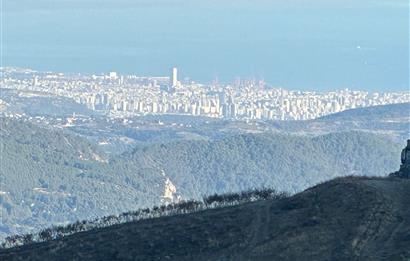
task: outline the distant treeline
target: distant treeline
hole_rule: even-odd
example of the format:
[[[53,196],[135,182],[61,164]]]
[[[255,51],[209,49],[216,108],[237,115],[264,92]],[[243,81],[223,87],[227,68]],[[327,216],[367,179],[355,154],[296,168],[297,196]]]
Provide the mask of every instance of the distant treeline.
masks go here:
[[[216,194],[210,196],[204,197],[202,201],[191,200],[157,206],[150,208],[140,209],[136,211],[123,213],[119,215],[112,215],[92,220],[86,220],[80,221],[64,226],[55,226],[44,229],[37,233],[30,233],[22,235],[14,235],[6,237],[0,246],[2,248],[10,248],[35,243],[44,242],[64,237],[79,232],[102,228],[114,225],[146,219],[183,214],[191,213],[203,210],[236,205],[261,200],[276,200],[286,198],[288,194],[281,192],[277,192],[273,189],[266,188],[244,191],[240,193],[229,193],[220,195]]]

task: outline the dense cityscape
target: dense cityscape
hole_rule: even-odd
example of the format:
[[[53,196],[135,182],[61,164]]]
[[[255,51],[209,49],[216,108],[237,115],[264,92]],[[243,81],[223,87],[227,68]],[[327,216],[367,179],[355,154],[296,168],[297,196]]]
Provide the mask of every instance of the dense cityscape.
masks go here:
[[[2,88],[46,94],[69,98],[78,103],[86,105],[89,109],[103,113],[111,117],[120,118],[153,114],[176,114],[230,119],[283,120],[307,120],[342,111],[355,108],[399,103],[410,102],[410,92],[390,92],[380,93],[376,92],[356,91],[345,89],[337,91],[324,93],[304,91],[293,91],[270,86],[261,80],[237,80],[231,84],[221,84],[216,81],[210,84],[197,83],[186,78],[180,82],[178,78],[178,68],[172,68],[169,76],[154,77],[150,76],[122,75],[116,72],[98,75],[78,74],[68,74],[48,72],[39,72],[31,70],[6,67],[1,69],[2,76],[1,83]]]

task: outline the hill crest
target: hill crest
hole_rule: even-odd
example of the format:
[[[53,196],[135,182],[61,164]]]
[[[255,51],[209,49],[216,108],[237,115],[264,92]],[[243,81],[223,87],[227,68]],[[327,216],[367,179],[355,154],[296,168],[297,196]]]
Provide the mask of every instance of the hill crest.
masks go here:
[[[194,213],[139,221],[72,235],[58,240],[6,250],[0,253],[0,257],[7,258],[57,259],[63,257],[69,259],[107,260],[111,259],[136,260],[303,260],[307,257],[312,260],[404,260],[410,258],[410,250],[408,246],[410,242],[410,210],[407,205],[410,194],[410,180],[393,178],[358,178],[349,177],[332,180],[316,186],[289,198],[254,202],[236,206],[210,210]]]

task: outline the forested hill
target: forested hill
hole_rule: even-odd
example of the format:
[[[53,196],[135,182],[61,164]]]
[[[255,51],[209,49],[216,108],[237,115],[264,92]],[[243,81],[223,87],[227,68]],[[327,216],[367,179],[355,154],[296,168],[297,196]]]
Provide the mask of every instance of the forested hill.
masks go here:
[[[293,121],[273,122],[269,125],[281,132],[316,135],[336,132],[353,131],[361,131],[385,135],[400,143],[408,137],[409,137],[410,111],[410,103],[404,103],[400,104],[395,104],[352,109],[319,118],[314,120],[302,121]]]
[[[407,205],[410,195],[410,180],[370,178],[343,178],[322,184],[289,198],[259,201],[235,206],[207,210],[195,213],[171,216],[132,222],[75,234],[55,240],[0,251],[0,259],[13,260],[240,260],[410,260],[410,210]]]
[[[401,103],[399,104],[393,104],[360,108],[352,109],[322,117],[317,120],[349,120],[353,121],[366,120],[374,120],[378,121],[382,119],[389,119],[406,118],[408,122],[410,119],[410,103]]]
[[[79,219],[87,219],[112,213],[119,213],[127,210],[159,203],[163,190],[165,178],[156,172],[152,173],[148,170],[143,171],[127,164],[120,159],[110,159],[85,139],[76,136],[68,135],[63,132],[39,127],[30,123],[0,118],[0,141],[1,157],[0,180],[1,184],[0,193],[0,203],[2,218],[0,225],[0,238],[13,233],[23,233],[53,224],[60,224],[75,221]]]
[[[105,215],[109,215],[160,204],[165,192],[166,184],[170,185],[169,194],[173,198],[196,199],[209,194],[241,191],[253,188],[269,187],[278,191],[297,192],[325,180],[344,175],[384,175],[398,169],[401,144],[396,144],[381,136],[357,132],[330,134],[313,138],[274,134],[230,136],[217,141],[184,141],[158,144],[137,148],[130,154],[118,156],[108,156],[103,153],[93,144],[82,138],[66,134],[63,130],[51,130],[20,121],[0,118],[0,143],[2,155],[0,173],[1,182],[0,195],[2,218],[0,225],[0,238],[15,233],[24,233],[54,224],[62,224],[80,219],[88,219]],[[172,190],[172,186],[167,182],[167,178],[176,188],[176,193]]]
[[[307,137],[284,135],[246,135],[232,136],[221,140],[211,141],[184,141],[165,144],[157,144],[147,147],[137,149],[127,157],[135,164],[147,166],[149,162],[155,168],[163,169],[184,197],[190,197],[199,198],[203,195],[245,190],[250,188],[271,187],[280,191],[297,192],[323,181],[339,176],[350,175],[382,176],[397,169],[399,165],[399,157],[401,146],[392,142],[384,137],[360,132],[330,134],[316,137]]]

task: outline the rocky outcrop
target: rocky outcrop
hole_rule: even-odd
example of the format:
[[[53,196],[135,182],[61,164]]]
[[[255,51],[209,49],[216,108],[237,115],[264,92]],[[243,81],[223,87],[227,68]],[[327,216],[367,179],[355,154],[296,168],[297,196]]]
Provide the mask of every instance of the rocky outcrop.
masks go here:
[[[181,196],[177,193],[177,189],[176,187],[169,178],[170,177],[167,177],[164,170],[161,170],[161,175],[165,178],[164,189],[164,193],[162,197],[161,198],[161,202],[165,204],[176,203],[177,203],[181,200]]]
[[[388,176],[393,177],[404,178],[409,179],[410,177],[410,139],[408,140],[407,141],[407,146],[402,150],[401,157],[401,165],[399,171],[393,173]]]
[[[165,182],[164,191],[163,200],[166,202],[173,202],[174,200],[175,195],[174,194],[176,193],[176,189],[175,185],[171,182],[169,178],[167,178]]]

